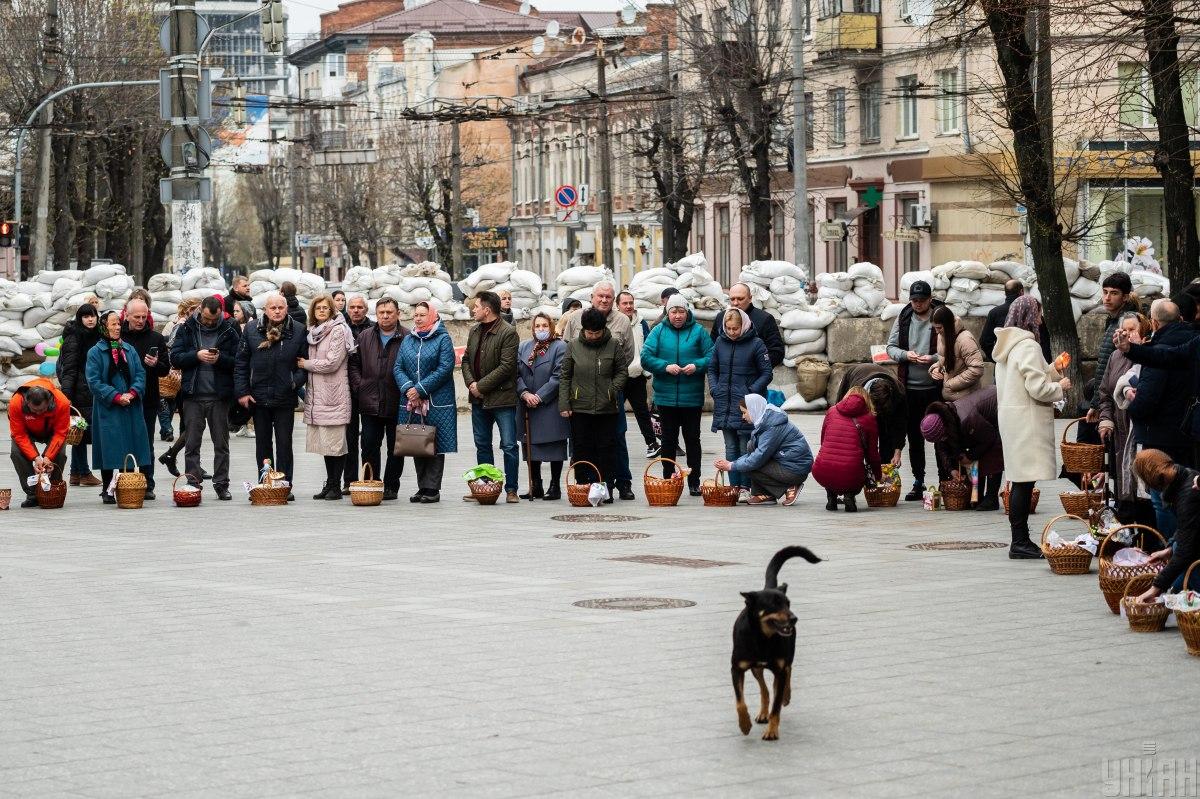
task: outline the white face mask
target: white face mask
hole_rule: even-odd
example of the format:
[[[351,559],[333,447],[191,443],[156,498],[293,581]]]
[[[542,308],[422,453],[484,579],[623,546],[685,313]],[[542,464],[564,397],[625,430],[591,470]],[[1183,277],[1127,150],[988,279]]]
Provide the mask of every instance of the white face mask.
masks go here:
[[[533,332],[535,337],[539,341],[545,341],[549,339],[550,335],[550,330],[540,329]]]

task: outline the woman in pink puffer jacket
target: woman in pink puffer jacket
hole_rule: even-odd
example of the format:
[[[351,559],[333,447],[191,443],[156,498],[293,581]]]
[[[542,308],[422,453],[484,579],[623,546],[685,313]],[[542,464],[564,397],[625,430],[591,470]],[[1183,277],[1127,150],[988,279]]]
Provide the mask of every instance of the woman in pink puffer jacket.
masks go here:
[[[308,372],[304,416],[307,427],[305,451],[324,456],[327,478],[324,487],[313,499],[338,500],[342,499],[341,478],[347,453],[346,429],[351,417],[351,399],[348,377],[348,359],[356,348],[354,337],[344,317],[336,311],[332,298],[326,293],[311,300],[308,316],[309,357],[298,359],[299,366]]]

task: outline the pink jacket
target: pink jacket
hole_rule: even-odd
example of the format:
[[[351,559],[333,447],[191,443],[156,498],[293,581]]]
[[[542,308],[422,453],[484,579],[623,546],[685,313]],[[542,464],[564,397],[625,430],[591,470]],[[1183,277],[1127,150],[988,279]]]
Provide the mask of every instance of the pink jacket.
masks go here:
[[[305,363],[308,374],[303,420],[307,425],[329,426],[349,424],[351,416],[351,397],[348,378],[347,325],[336,325],[318,343],[309,345],[309,353]]]

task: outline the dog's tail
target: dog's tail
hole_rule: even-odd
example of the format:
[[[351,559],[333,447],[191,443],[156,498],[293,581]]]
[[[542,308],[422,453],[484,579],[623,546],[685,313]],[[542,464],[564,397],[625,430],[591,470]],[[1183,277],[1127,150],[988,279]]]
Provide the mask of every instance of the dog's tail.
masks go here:
[[[765,589],[774,589],[778,587],[777,577],[780,570],[785,562],[794,557],[801,557],[813,564],[821,562],[821,559],[806,548],[801,546],[790,546],[782,549],[773,556],[767,567],[765,577]]]

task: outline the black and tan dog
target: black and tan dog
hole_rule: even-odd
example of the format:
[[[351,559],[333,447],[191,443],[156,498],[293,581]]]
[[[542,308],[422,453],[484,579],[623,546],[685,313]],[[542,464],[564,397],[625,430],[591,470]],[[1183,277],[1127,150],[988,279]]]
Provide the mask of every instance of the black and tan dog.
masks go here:
[[[756,722],[768,724],[762,740],[776,740],[778,736],[781,708],[790,703],[792,664],[795,652],[795,624],[798,618],[790,611],[790,603],[786,594],[787,584],[777,585],[778,572],[786,561],[797,556],[815,564],[822,560],[805,548],[791,545],[774,554],[766,570],[764,590],[741,593],[747,603],[735,622],[733,630],[732,673],[739,727],[744,735],[748,735],[752,727],[743,692],[745,671],[750,670],[759,684],[761,707]],[[772,703],[764,677],[764,670],[770,670],[773,676],[775,696]]]

